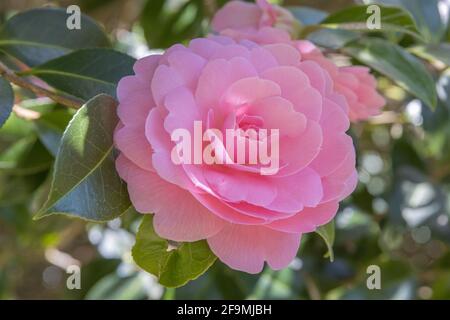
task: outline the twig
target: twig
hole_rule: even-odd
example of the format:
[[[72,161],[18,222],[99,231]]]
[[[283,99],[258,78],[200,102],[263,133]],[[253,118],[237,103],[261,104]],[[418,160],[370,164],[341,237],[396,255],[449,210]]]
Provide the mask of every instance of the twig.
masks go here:
[[[306,287],[306,289],[312,301],[313,300],[321,300],[321,295],[318,287],[314,280],[310,274],[305,272],[304,275],[304,279]]]
[[[0,75],[10,82],[22,88],[28,89],[38,95],[42,95],[46,96],[56,102],[65,106],[76,109],[80,108],[84,101],[74,98],[61,94],[53,92],[41,87],[34,84],[24,79],[17,75],[10,69],[7,66],[0,62]]]

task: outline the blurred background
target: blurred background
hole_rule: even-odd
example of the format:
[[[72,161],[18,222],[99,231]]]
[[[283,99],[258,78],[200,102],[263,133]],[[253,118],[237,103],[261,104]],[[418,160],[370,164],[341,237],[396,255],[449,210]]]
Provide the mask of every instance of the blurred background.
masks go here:
[[[352,125],[351,134],[355,139],[358,156],[359,185],[355,193],[342,204],[335,223],[334,263],[326,257],[327,247],[317,234],[305,235],[298,256],[288,269],[277,272],[267,269],[259,275],[250,275],[232,270],[218,262],[204,275],[179,289],[166,289],[159,285],[154,277],[138,269],[131,259],[130,252],[140,220],[138,215],[129,214],[105,224],[94,224],[58,215],[34,222],[31,217],[46,194],[47,179],[52,162],[52,151],[46,149],[45,136],[52,119],[29,122],[14,114],[0,131],[0,299],[246,299],[282,298],[288,299],[450,299],[450,72],[442,61],[427,57],[427,67],[435,78],[439,101],[435,112],[382,75],[377,75],[380,89],[388,102],[382,115],[370,121]],[[16,12],[45,5],[67,6],[75,4],[105,27],[119,50],[138,58],[207,33],[209,19],[225,0],[77,0],[59,1],[31,0],[0,0],[0,25]],[[420,28],[435,38],[435,44],[450,43],[449,0],[390,0],[381,2],[399,5],[410,11]],[[309,15],[303,16],[304,22],[314,15],[325,15],[356,3],[350,0],[287,0],[275,2],[288,6],[304,6],[314,8]],[[16,105],[31,109],[59,108],[47,99],[36,99],[26,91],[16,95]],[[66,288],[67,265],[81,265],[81,290],[70,290]],[[381,268],[381,290],[370,290],[366,287],[367,267],[375,264]],[[24,147],[11,155],[10,145],[18,140]],[[404,37],[402,45],[410,45],[412,40]],[[70,120],[71,112],[61,108]]]

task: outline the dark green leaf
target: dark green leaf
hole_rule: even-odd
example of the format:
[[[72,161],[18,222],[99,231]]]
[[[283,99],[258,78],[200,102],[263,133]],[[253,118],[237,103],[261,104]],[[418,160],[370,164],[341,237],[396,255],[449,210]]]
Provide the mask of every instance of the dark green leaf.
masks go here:
[[[133,73],[133,66],[135,59],[125,54],[109,49],[83,49],[47,62],[32,69],[29,73],[42,79],[55,88],[62,91],[80,98],[87,100],[98,94],[104,93],[115,97],[116,86],[119,80],[123,77]]]
[[[0,206],[3,206],[15,204],[26,201],[30,198],[35,188],[37,188],[42,181],[39,179],[39,175],[25,175],[27,176],[8,175],[0,174]]]
[[[320,235],[323,239],[328,249],[328,251],[327,255],[330,259],[330,261],[334,261],[334,256],[333,245],[335,238],[335,227],[334,220],[333,220],[327,224],[317,228],[316,233]]]
[[[132,252],[134,260],[142,269],[158,277],[160,283],[167,287],[177,287],[182,286],[191,280],[195,279],[205,272],[214,262],[216,258],[204,240],[190,243],[181,243],[175,248],[169,248],[170,245],[168,241],[159,237],[155,232],[153,228],[153,219],[151,215],[146,215],[141,224],[136,237],[136,243],[133,248]]]
[[[349,7],[328,16],[321,24],[326,27],[332,28],[363,31],[399,32],[406,33],[419,38],[420,36],[415,25],[414,21],[410,15],[400,8],[394,7],[379,6],[380,8],[380,17],[381,29],[368,29],[367,22],[371,14],[367,12],[367,6],[352,6],[354,7]]]
[[[34,135],[23,138],[14,143],[7,149],[0,154],[0,172],[21,175],[33,174],[48,169],[51,165],[53,160],[51,156],[44,147],[37,139]]]
[[[53,156],[57,155],[60,143],[63,133],[69,122],[72,116],[67,110],[58,110],[41,115],[34,123],[37,133],[41,141]]]
[[[356,42],[349,44],[343,51],[395,81],[399,85],[429,105],[435,107],[437,102],[435,86],[433,79],[421,61],[419,60],[402,48],[385,40],[376,38],[370,39],[362,39]]]
[[[322,47],[336,49],[342,48],[344,46],[348,43],[357,39],[361,37],[359,33],[354,31],[337,29],[333,30],[334,29],[321,29],[311,33],[307,36],[308,40],[312,41],[317,45]]]
[[[410,12],[416,23],[418,29],[425,39],[429,42],[438,43],[446,33],[446,26],[439,11],[438,4],[438,0],[371,0],[371,2],[398,6],[403,8]]]
[[[141,24],[143,28],[145,37],[148,43],[151,48],[166,48],[172,45],[197,36],[201,35],[201,26],[203,18],[203,0],[190,0],[174,4],[164,0],[148,0],[141,13]]]
[[[18,13],[7,21],[0,33],[0,48],[17,58],[29,66],[34,66],[68,53],[76,49],[96,47],[106,47],[110,45],[109,40],[99,25],[92,19],[84,15],[81,16],[81,29],[69,30],[66,25],[66,21],[69,16],[64,9],[47,7],[34,9]]]
[[[55,163],[51,189],[46,203],[37,214],[36,218],[54,214],[64,214],[94,221],[104,221],[113,219],[121,215],[130,207],[130,203],[125,185],[118,176],[115,169],[115,161],[113,151],[113,133],[118,121],[115,109],[117,104],[114,99],[105,95],[99,95],[89,101],[77,112],[64,133]]]
[[[9,117],[12,111],[12,109],[14,102],[14,93],[10,84],[6,80],[1,77],[0,78],[0,128],[1,128]]]

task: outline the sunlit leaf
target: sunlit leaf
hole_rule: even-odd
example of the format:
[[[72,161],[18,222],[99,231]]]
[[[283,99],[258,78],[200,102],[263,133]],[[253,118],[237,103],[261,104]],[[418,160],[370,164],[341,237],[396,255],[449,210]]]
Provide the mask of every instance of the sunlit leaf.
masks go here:
[[[332,221],[325,225],[319,227],[315,232],[320,235],[325,242],[326,245],[328,249],[328,251],[327,255],[330,259],[330,261],[334,261],[334,256],[333,245],[335,237],[335,227],[334,220],[332,220]]]
[[[55,163],[51,188],[47,202],[36,215],[36,219],[53,214],[65,214],[89,220],[104,221],[113,219],[121,215],[130,207],[130,203],[125,185],[121,180],[115,170],[115,160],[113,152],[113,133],[118,121],[115,110],[116,104],[114,99],[105,95],[99,95],[89,101],[77,112],[64,133]]]
[[[161,284],[167,287],[178,287],[184,285],[189,281],[195,279],[205,272],[214,262],[216,258],[209,248],[207,242],[203,240],[194,242],[176,244],[175,247],[166,240],[159,237],[155,232],[153,228],[153,216],[146,215],[141,224],[136,239],[136,243],[132,251],[134,261],[144,270],[156,276]]]
[[[420,39],[420,34],[419,34],[414,21],[408,12],[396,7],[378,6],[380,9],[380,25],[381,29],[370,29],[368,26],[368,20],[372,13],[368,13],[367,10],[368,6],[353,6],[341,10],[328,16],[326,19],[321,22],[321,25],[326,27],[333,28],[351,30],[355,30],[367,32],[373,31],[376,32],[400,32],[408,34]]]

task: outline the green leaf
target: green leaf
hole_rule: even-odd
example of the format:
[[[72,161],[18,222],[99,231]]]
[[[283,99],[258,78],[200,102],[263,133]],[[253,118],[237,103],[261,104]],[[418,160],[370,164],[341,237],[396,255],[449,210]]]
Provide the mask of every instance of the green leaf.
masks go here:
[[[0,78],[0,128],[1,128],[9,117],[10,113],[11,114],[14,103],[14,93],[12,88],[8,81],[7,81],[1,77]]]
[[[114,272],[97,281],[92,288],[91,287],[84,298],[88,300],[137,300],[146,298],[145,283],[138,273],[126,277],[122,277],[117,274],[117,272]]]
[[[0,172],[19,175],[27,175],[37,173],[47,169],[52,165],[53,160],[51,156],[40,142],[38,141],[36,136],[32,135],[22,138],[15,142],[8,148],[0,154]]]
[[[201,34],[202,28],[203,15],[203,0],[191,0],[175,3],[170,3],[165,0],[148,0],[142,11],[140,20],[144,33],[145,38],[151,48],[166,48],[176,43],[179,43],[191,38],[197,37]]]
[[[64,131],[72,117],[71,113],[66,110],[55,110],[55,111],[43,114],[39,118],[34,121],[35,128],[38,135],[42,143],[53,156],[57,155],[60,144]]]
[[[55,88],[71,95],[87,100],[98,94],[104,93],[115,97],[117,84],[122,77],[133,73],[133,67],[135,59],[125,54],[109,49],[83,49],[47,62],[34,68],[26,74],[34,75],[42,79]]]
[[[446,31],[446,24],[439,11],[438,0],[371,0],[372,3],[379,3],[401,7],[410,12],[416,22],[417,28],[423,36],[427,42],[439,43]]]
[[[400,86],[432,107],[436,106],[437,100],[434,80],[421,61],[402,48],[385,40],[376,38],[366,38],[349,44],[342,50],[346,53],[388,77],[396,82]]]
[[[319,227],[315,232],[320,235],[325,242],[326,245],[328,249],[328,251],[327,255],[330,259],[330,261],[334,261],[334,256],[333,245],[335,238],[335,228],[334,219],[327,224]]]
[[[0,174],[0,206],[4,206],[21,203],[28,201],[32,195],[33,192],[39,185],[42,182],[38,175],[28,175],[24,176],[12,175],[6,175]]]
[[[66,25],[66,21],[69,16],[63,8],[51,8],[47,7],[34,9],[18,13],[8,20],[0,32],[0,48],[30,66],[34,66],[68,53],[74,50],[83,48],[104,47],[110,46],[110,42],[100,26],[92,19],[84,15],[81,16],[81,29],[69,30]]]
[[[350,42],[355,40],[361,37],[360,33],[348,30],[335,29],[321,29],[310,33],[306,38],[311,41],[317,45],[322,47],[334,49],[339,49],[341,48]]]
[[[92,221],[104,221],[116,218],[130,208],[130,203],[125,185],[121,180],[115,170],[115,158],[113,152],[113,133],[118,122],[116,111],[116,101],[111,97],[104,95],[99,95],[87,102],[75,115],[64,132],[54,167],[51,187],[47,201],[34,218],[36,219],[53,214],[64,214]]]
[[[416,46],[410,49],[411,52],[422,58],[429,60],[438,60],[444,63],[450,67],[450,43],[442,43],[440,44],[431,45],[423,46]]]
[[[321,23],[321,25],[330,28],[364,31],[365,32],[400,32],[408,34],[420,39],[421,37],[411,16],[406,12],[400,8],[384,6],[380,6],[380,14],[381,30],[375,29],[372,30],[367,27],[367,21],[371,14],[367,12],[367,6],[352,6],[330,15]]]
[[[167,287],[179,287],[184,285],[189,281],[195,279],[205,272],[214,262],[216,258],[209,248],[205,240],[180,244],[175,248],[171,248],[168,241],[159,237],[155,232],[153,228],[153,217],[147,214],[143,219],[136,237],[136,242],[132,250],[132,254],[135,262],[144,270],[156,276],[161,284]]]
[[[309,7],[301,6],[288,6],[290,7],[286,7],[294,16],[296,19],[300,21],[301,25],[311,25],[318,24],[322,21],[327,17],[328,13],[324,11]]]

